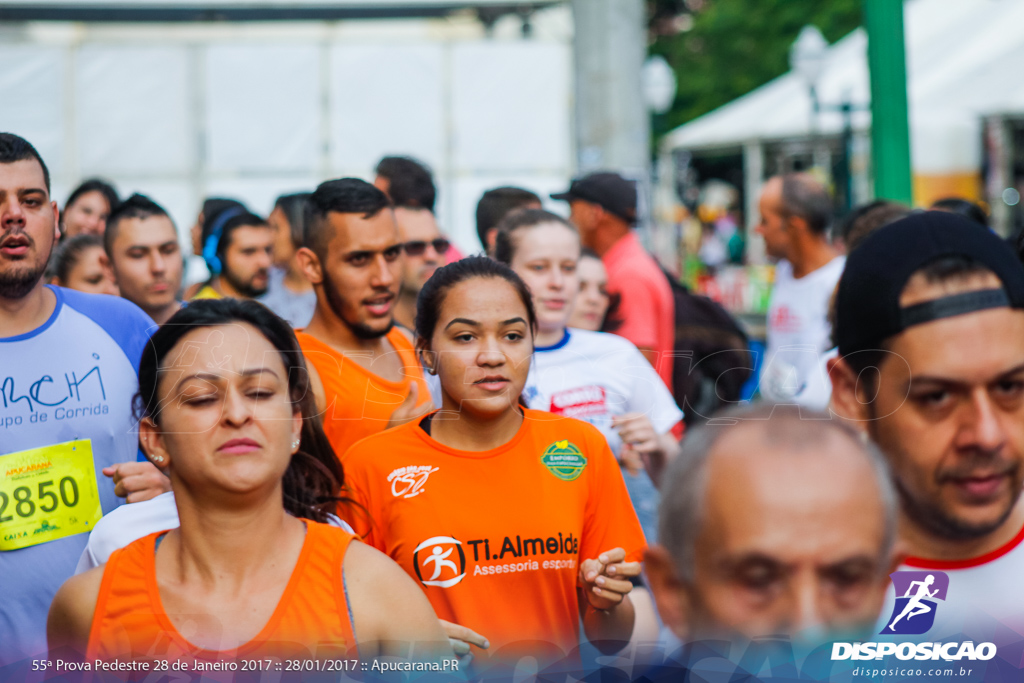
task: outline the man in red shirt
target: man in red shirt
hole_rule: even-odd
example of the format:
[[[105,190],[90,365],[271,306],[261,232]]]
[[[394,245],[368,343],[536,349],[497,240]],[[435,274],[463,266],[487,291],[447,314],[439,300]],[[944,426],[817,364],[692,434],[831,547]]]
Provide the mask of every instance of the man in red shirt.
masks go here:
[[[636,183],[615,173],[602,172],[588,175],[572,182],[568,191],[550,195],[554,199],[569,201],[571,209],[570,221],[578,228],[583,245],[593,250],[601,257],[608,272],[608,291],[621,297],[620,313],[621,324],[614,332],[634,343],[654,367],[671,391],[672,381],[675,316],[671,286],[655,259],[646,252],[631,227],[636,221],[637,194]]]

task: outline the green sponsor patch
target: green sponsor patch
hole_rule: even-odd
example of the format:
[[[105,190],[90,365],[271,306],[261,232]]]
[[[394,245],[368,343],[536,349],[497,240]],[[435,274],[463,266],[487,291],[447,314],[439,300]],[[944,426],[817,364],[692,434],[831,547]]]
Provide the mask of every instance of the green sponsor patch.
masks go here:
[[[553,475],[564,481],[572,481],[578,478],[588,462],[576,445],[565,439],[551,444],[544,452],[541,458],[542,462]]]

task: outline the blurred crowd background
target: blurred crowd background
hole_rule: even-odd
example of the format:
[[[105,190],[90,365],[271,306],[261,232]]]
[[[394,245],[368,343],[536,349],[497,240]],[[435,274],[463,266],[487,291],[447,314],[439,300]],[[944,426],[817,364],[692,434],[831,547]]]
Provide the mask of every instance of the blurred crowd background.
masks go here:
[[[355,176],[372,179],[377,161],[388,155],[410,155],[434,171],[439,226],[462,254],[481,251],[473,216],[483,190],[508,185],[531,189],[558,213],[568,208],[547,196],[586,172],[611,168],[641,183],[641,240],[666,268],[695,290],[710,296],[745,321],[754,339],[761,337],[774,271],[754,230],[762,185],[771,175],[808,170],[826,184],[835,196],[835,226],[841,226],[851,209],[875,198],[870,75],[863,0],[535,0],[531,2],[390,0],[180,2],[0,1],[0,127],[31,139],[50,165],[60,206],[83,180],[96,177],[111,183],[122,198],[141,191],[166,206],[177,226],[184,253],[191,253],[188,231],[207,196],[233,197],[266,216],[279,195],[310,190],[326,177]],[[1024,43],[1024,3],[1017,0],[906,0],[904,24],[912,189],[909,197],[885,197],[923,208],[950,197],[973,202],[990,228],[1009,238],[1024,222],[1019,202],[1024,186]],[[201,257],[189,258],[186,286],[209,277]]]

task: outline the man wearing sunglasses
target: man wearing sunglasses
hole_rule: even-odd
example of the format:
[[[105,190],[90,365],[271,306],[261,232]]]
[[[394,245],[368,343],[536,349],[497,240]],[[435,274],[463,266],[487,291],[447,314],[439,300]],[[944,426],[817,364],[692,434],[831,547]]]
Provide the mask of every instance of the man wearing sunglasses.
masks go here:
[[[400,293],[394,309],[394,320],[408,330],[414,329],[417,298],[422,287],[438,268],[446,263],[445,256],[449,249],[450,244],[448,240],[442,237],[432,212],[424,208],[401,206],[395,208],[394,212],[405,254],[405,262]]]

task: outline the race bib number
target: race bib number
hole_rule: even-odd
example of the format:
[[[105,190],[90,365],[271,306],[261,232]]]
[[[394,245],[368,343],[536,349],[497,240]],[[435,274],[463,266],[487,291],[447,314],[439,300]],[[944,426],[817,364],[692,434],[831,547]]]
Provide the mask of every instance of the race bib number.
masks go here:
[[[0,457],[0,551],[15,550],[90,531],[102,516],[102,512],[90,439],[83,439],[13,453]]]

